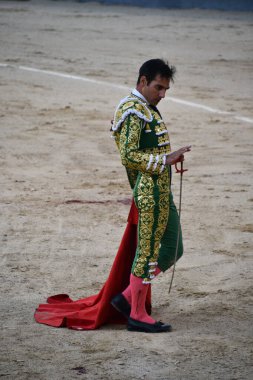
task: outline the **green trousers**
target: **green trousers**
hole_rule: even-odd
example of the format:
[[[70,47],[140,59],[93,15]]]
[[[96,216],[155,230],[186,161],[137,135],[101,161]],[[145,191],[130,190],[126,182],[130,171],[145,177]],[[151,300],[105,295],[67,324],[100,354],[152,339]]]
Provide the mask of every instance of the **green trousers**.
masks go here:
[[[143,278],[143,283],[149,283],[154,276],[157,265],[161,271],[165,271],[173,265],[175,260],[178,231],[180,228],[177,258],[178,259],[182,256],[183,252],[182,233],[177,210],[173,200],[173,196],[169,189],[168,182],[168,178],[159,176],[148,176],[140,174],[137,180],[134,190],[134,199],[139,212],[138,229],[138,240],[136,253],[132,268],[132,272],[135,276]]]
[[[165,271],[171,267],[174,263],[175,256],[176,252],[177,239],[178,233],[178,228],[180,229],[179,234],[178,250],[177,257],[177,261],[183,254],[183,249],[182,234],[181,225],[179,225],[179,218],[177,210],[173,200],[173,196],[171,192],[169,195],[169,215],[168,222],[161,241],[161,246],[159,251],[158,262],[158,267],[163,271]]]

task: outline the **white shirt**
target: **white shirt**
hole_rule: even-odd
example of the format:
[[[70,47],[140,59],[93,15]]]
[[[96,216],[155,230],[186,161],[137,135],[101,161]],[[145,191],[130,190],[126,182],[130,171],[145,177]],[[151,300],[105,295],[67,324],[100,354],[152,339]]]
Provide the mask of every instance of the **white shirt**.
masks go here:
[[[138,97],[148,104],[147,100],[145,98],[137,89],[133,89],[131,92],[132,94]]]

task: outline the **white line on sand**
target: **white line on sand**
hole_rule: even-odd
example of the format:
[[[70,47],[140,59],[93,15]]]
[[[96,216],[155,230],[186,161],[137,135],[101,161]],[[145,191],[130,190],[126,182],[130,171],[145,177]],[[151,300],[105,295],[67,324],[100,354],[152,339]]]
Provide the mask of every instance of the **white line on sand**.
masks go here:
[[[64,78],[69,79],[82,81],[96,84],[103,85],[120,89],[131,89],[128,87],[123,85],[119,85],[114,83],[97,80],[82,76],[74,75],[48,70],[39,69],[25,66],[15,66],[7,64],[0,63],[0,67],[6,68],[8,67],[21,70],[50,75]],[[201,104],[172,97],[166,97],[165,99],[176,103],[195,108],[201,109],[208,112],[213,113],[225,115],[229,115],[238,120],[248,123],[253,123],[253,119],[251,118],[239,115],[235,115],[234,113],[217,109]]]

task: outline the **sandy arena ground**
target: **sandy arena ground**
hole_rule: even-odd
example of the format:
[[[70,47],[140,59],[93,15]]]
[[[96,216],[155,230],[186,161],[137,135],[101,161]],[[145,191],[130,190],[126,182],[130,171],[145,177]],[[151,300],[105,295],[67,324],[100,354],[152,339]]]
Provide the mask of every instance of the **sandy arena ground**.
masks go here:
[[[236,380],[252,379],[252,249],[253,218],[252,161],[253,118],[252,111],[252,41],[253,13],[243,13],[188,10],[153,10],[59,1],[0,1],[0,92],[1,220],[1,378],[6,379],[67,379],[123,380],[127,379],[164,380]],[[184,176],[182,221],[184,234],[185,255],[178,264],[172,293],[168,294],[171,272],[161,276],[153,282],[153,305],[155,318],[170,322],[175,330],[169,334],[128,333],[124,326],[106,326],[96,331],[79,332],[65,329],[56,329],[34,323],[33,314],[37,305],[44,302],[49,295],[67,292],[74,300],[96,293],[105,281],[124,231],[131,195],[124,170],[109,132],[110,122],[116,105],[135,83],[139,66],[146,60],[155,57],[168,58],[177,68],[178,72],[175,84],[167,95],[174,99],[164,99],[159,107],[168,126],[174,150],[185,144],[192,144],[193,148],[185,163],[189,170]],[[29,71],[22,66],[88,77],[91,82]],[[207,106],[223,113],[175,102],[175,98]],[[179,176],[174,174],[173,192],[177,203],[179,193]],[[84,203],[66,202],[79,200]]]

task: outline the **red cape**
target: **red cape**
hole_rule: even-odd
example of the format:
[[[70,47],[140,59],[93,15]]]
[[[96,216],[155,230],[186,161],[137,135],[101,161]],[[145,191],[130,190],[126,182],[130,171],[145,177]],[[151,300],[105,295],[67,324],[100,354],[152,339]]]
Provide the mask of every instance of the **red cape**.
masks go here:
[[[66,327],[78,330],[89,330],[96,329],[107,323],[126,323],[126,319],[111,306],[110,302],[113,297],[124,290],[129,284],[130,273],[136,250],[137,236],[138,212],[135,206],[134,202],[132,202],[127,225],[119,248],[111,269],[109,276],[107,280],[98,294],[82,299],[74,301],[66,294],[61,294],[49,297],[46,304],[40,304],[36,310],[34,315],[36,322],[56,327]],[[148,312],[151,312],[151,291],[149,286],[146,308]]]

